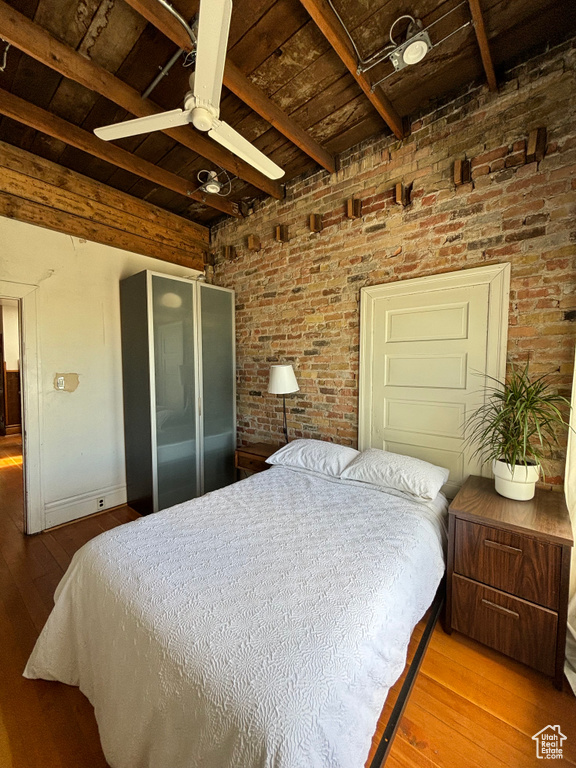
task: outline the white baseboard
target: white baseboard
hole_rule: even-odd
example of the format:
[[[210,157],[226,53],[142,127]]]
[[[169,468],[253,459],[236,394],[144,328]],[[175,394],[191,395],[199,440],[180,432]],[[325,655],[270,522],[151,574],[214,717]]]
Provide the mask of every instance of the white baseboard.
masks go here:
[[[125,504],[127,499],[126,486],[113,486],[44,504],[44,528],[49,528],[108,509]],[[105,500],[103,506],[99,507],[97,502],[101,499]]]

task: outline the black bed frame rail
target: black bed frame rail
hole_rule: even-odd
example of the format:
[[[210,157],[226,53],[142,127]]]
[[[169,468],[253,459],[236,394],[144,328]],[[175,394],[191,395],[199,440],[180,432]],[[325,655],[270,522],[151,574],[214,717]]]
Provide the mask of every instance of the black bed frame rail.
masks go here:
[[[433,631],[436,625],[444,604],[445,594],[445,580],[443,579],[437,591],[430,609],[430,615],[408,671],[375,754],[368,768],[382,768],[390,751],[392,743],[421,665]]]

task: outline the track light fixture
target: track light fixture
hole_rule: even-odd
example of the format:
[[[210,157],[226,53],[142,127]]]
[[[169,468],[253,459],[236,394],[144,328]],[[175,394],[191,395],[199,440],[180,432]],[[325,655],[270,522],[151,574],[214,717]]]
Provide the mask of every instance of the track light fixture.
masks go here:
[[[408,66],[413,65],[421,61],[432,47],[432,43],[427,31],[423,27],[422,21],[409,15],[402,15],[394,21],[390,29],[389,35],[390,43],[396,47],[389,53],[389,57],[394,67],[395,71],[399,71]],[[404,43],[398,44],[394,41],[392,33],[394,28],[397,23],[407,18],[410,22],[406,32],[406,39]]]
[[[199,189],[207,193],[221,196],[225,196],[229,194],[231,190],[231,180],[228,174],[224,169],[220,169],[220,173],[213,170],[200,170],[196,176],[201,185]]]
[[[371,85],[372,92],[389,78],[406,67],[419,63],[427,55],[429,51],[438,46],[446,40],[472,24],[472,20],[467,21],[441,38],[433,44],[428,32],[432,27],[461,8],[468,5],[468,0],[463,0],[433,21],[424,28],[423,21],[407,14],[400,16],[392,23],[389,33],[389,42],[367,58],[362,57],[358,47],[332,0],[326,0],[343,28],[357,57],[357,73],[365,73],[387,60],[392,62],[394,70],[385,75]],[[409,23],[404,34],[404,42],[398,43],[394,40],[393,33],[395,27],[401,20],[408,19]]]

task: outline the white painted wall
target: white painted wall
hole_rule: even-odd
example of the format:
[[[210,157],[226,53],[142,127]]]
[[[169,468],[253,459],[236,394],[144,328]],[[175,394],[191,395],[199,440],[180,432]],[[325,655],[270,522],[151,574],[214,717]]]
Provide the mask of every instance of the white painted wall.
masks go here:
[[[40,479],[44,504],[44,528],[97,511],[96,498],[105,497],[105,508],[124,503],[126,498],[124,461],[119,286],[120,279],[145,269],[181,276],[198,274],[192,270],[8,219],[0,217],[0,282],[38,284],[36,294],[40,380],[39,404],[40,416]],[[78,373],[80,384],[74,393],[54,389],[55,373]],[[22,335],[26,344],[26,326]]]
[[[2,322],[4,353],[4,359],[6,363],[7,370],[12,371],[19,370],[19,359],[20,355],[19,346],[19,329],[18,306],[16,301],[8,301],[0,307],[2,314]]]

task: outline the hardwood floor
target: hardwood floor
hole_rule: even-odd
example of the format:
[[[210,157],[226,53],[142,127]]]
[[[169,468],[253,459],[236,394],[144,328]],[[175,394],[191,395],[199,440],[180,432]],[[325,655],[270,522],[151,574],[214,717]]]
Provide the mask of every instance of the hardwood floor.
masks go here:
[[[77,523],[31,537],[23,536],[22,483],[22,468],[18,461],[20,435],[0,439],[0,768],[106,768],[92,707],[78,689],[58,683],[25,680],[22,671],[39,633],[51,610],[54,590],[76,550],[86,542],[103,531],[137,518],[137,514],[127,507],[85,519]]]
[[[77,689],[58,683],[25,680],[21,674],[37,636],[51,609],[54,590],[75,551],[93,536],[137,517],[128,506],[32,537],[22,534],[22,470],[18,461],[19,435],[0,440],[0,768],[106,768],[91,705]],[[558,724],[566,738],[562,765],[576,766],[576,700],[567,687],[559,693],[548,678],[456,634],[448,637],[439,626],[435,629],[385,768],[521,768],[540,765],[531,736],[545,726]],[[380,729],[387,720],[401,681],[392,690],[381,719]],[[415,631],[409,654],[413,653],[424,626],[422,621]]]
[[[543,764],[536,758],[535,743],[531,737],[547,725],[559,725],[567,739],[564,743],[564,758],[558,764],[576,766],[576,700],[565,680],[563,692],[556,691],[550,679],[457,633],[448,636],[438,625],[433,634],[424,660],[386,763],[386,768],[521,768]],[[391,691],[380,722],[386,722],[401,681]],[[423,628],[421,623],[414,633],[419,636]],[[409,658],[418,639],[413,638]]]

